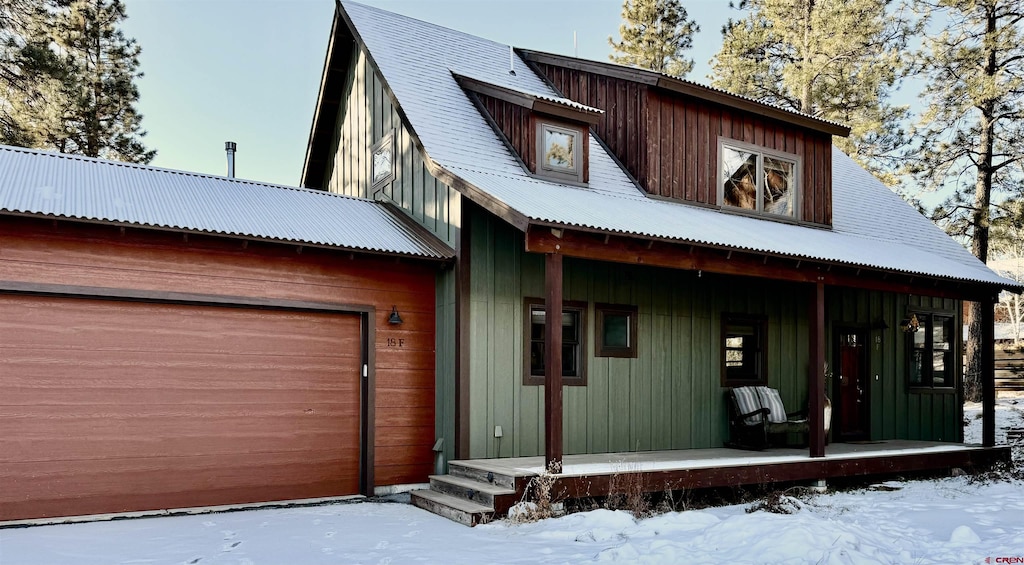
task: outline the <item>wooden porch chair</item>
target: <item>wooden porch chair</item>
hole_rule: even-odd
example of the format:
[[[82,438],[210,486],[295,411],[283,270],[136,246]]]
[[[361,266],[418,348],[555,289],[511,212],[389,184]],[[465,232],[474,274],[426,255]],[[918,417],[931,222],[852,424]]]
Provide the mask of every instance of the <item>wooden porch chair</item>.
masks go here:
[[[730,428],[730,438],[725,446],[742,449],[761,450],[773,445],[787,445],[788,434],[795,433],[803,434],[806,442],[809,436],[809,423],[806,410],[787,413],[778,391],[772,388],[760,386],[747,386],[730,389],[726,391]],[[831,419],[831,404],[826,396],[825,403],[825,421],[826,443]]]

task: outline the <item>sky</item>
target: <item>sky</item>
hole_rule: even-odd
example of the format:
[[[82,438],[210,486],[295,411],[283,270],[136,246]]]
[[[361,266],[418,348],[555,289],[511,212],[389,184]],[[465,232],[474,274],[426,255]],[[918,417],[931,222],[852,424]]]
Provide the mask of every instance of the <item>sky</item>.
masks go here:
[[[295,186],[299,184],[334,12],[335,0],[124,0],[128,16],[121,29],[142,46],[139,112],[143,113],[144,143],[159,152],[151,165],[218,175],[226,174],[225,140],[237,142],[236,176],[253,180]],[[576,31],[578,57],[605,61],[611,51],[607,37],[618,37],[622,0],[363,0],[366,4],[515,46],[570,55],[574,54],[573,35]],[[702,83],[709,72],[708,62],[721,46],[721,28],[728,18],[740,16],[725,0],[682,0],[684,6],[701,27],[690,53],[697,65],[688,78]]]

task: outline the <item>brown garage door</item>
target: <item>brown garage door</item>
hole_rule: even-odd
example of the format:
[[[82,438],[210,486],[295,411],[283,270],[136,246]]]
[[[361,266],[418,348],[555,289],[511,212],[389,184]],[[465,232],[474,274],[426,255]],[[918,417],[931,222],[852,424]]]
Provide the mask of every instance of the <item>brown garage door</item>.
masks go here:
[[[13,295],[0,296],[0,520],[101,513],[343,495],[359,492],[360,418],[360,317],[346,314]]]

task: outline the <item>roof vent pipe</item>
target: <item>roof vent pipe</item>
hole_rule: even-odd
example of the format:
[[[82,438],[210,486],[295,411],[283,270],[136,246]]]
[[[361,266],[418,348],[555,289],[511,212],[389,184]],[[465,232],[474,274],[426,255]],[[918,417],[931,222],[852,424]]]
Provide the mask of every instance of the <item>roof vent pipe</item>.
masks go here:
[[[237,148],[237,144],[231,140],[224,143],[227,156],[227,176],[231,178],[235,178],[235,155]]]
[[[509,74],[516,77],[516,73],[514,69],[514,61],[515,57],[514,53],[514,49],[510,44],[509,48],[510,60],[510,67]]]

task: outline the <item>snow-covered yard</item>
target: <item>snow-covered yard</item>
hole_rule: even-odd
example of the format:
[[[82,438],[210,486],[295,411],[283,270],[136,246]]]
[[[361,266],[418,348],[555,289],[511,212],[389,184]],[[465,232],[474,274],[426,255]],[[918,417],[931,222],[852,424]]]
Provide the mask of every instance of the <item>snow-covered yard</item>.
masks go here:
[[[748,513],[748,504],[671,513],[636,522],[628,513],[597,510],[531,524],[513,525],[501,522],[470,529],[405,504],[357,502],[314,507],[275,509],[19,528],[0,530],[0,565],[221,564],[589,563],[594,562],[654,563],[794,563],[851,564],[883,563],[940,564],[997,562],[1000,557],[1024,558],[1024,481],[976,481],[964,476],[931,481],[890,482],[879,488],[828,494],[805,499],[793,514]],[[999,400],[998,423],[1000,429],[1024,426],[1024,397],[1003,397]],[[965,407],[967,441],[980,437],[980,420],[974,417],[978,407]]]

